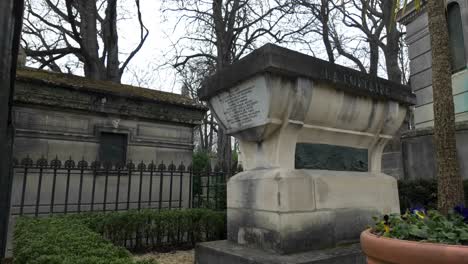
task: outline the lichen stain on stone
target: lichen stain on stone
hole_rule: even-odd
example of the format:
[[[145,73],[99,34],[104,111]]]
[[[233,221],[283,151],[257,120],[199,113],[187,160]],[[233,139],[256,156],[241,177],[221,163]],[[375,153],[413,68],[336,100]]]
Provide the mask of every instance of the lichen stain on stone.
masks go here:
[[[281,192],[277,192],[277,196],[278,206],[281,206]]]
[[[187,97],[177,94],[128,85],[114,83],[109,81],[92,80],[84,77],[67,74],[51,72],[42,70],[30,69],[17,69],[17,81],[21,81],[33,83],[39,83],[69,88],[86,91],[110,93],[122,96],[142,98],[146,99],[175,104],[192,108],[197,108],[203,110],[208,110],[205,106],[199,104]]]
[[[18,70],[17,83],[14,99],[16,105],[41,105],[49,107],[57,107],[65,109],[71,109],[90,112],[99,112],[108,114],[125,115],[134,118],[144,118],[195,125],[200,124],[206,109],[204,106],[196,103],[190,99],[179,95],[125,85],[115,84],[107,82],[94,81],[81,77],[63,74],[52,73],[36,70]],[[142,90],[152,96],[157,96],[162,95],[172,97],[167,101],[160,101],[161,98],[157,99],[145,98],[135,94]],[[132,94],[128,94],[109,91],[114,87],[119,87],[123,89],[127,89],[132,88]],[[88,87],[83,87],[81,81],[85,82],[87,85],[104,84],[104,86]],[[177,103],[173,102],[173,98],[184,100]],[[106,99],[106,104],[101,103],[104,95]],[[190,103],[190,106],[184,103]]]
[[[316,179],[316,182],[315,180],[317,191],[318,199],[320,202],[324,202],[327,198],[329,192],[329,188],[327,183],[321,179]]]

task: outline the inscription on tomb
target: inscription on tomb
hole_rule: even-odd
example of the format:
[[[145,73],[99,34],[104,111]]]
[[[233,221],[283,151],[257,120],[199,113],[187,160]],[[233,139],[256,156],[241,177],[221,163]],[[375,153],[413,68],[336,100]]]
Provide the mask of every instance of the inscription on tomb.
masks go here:
[[[378,79],[373,79],[365,78],[353,72],[349,69],[339,70],[331,70],[325,67],[324,67],[321,75],[324,79],[329,80],[335,83],[340,83],[352,86],[378,95],[385,96],[390,96],[390,88],[377,80]]]
[[[260,101],[253,97],[253,92],[254,86],[251,86],[243,89],[234,89],[224,101],[226,118],[228,123],[238,123],[242,126],[248,126],[258,117],[261,112],[258,106]]]
[[[219,117],[230,132],[232,132],[261,125],[263,125],[266,120],[268,99],[266,87],[263,82],[257,79],[257,80],[242,84],[229,90],[228,92],[222,93],[212,99],[212,104],[215,109],[222,108],[216,112],[220,115]]]

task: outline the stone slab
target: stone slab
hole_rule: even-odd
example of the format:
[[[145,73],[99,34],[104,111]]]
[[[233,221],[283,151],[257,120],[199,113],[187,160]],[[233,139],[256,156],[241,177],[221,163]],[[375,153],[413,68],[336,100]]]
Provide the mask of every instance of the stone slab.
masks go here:
[[[350,208],[374,208],[383,213],[399,212],[398,198],[396,180],[390,176],[380,173],[340,171],[314,170],[263,169],[262,169],[238,173],[228,181],[227,197],[228,201],[227,208],[249,209],[274,212],[309,212],[317,210],[322,210]]]
[[[215,95],[228,90],[237,84],[259,74],[266,73],[271,73],[291,78],[305,77],[315,81],[329,83],[333,84],[337,88],[353,94],[381,99],[391,99],[406,105],[411,105],[415,104],[415,97],[408,86],[403,85],[380,78],[376,78],[364,73],[342,66],[331,63],[294,51],[271,44],[266,44],[224,70],[207,79],[199,93],[200,99],[206,101]]]
[[[362,254],[359,243],[330,249],[304,252],[299,254],[283,255],[274,254],[259,250],[246,247],[225,240],[202,243],[198,244],[195,251],[195,264],[215,264],[219,263],[226,264],[364,264],[367,258]]]
[[[259,169],[240,173],[231,178],[227,185],[227,218],[228,240],[238,244],[280,254],[288,254],[333,247],[358,241],[360,232],[373,222],[371,216],[399,212],[399,204],[396,180],[392,177],[379,173],[339,171],[311,170]]]
[[[414,130],[403,133],[402,143],[402,147],[404,155],[405,179],[418,179],[416,178],[432,179],[436,177],[436,171],[433,138],[433,127],[429,127],[427,128]],[[456,123],[456,137],[458,160],[463,161],[468,160],[468,121]],[[464,179],[468,179],[468,162],[460,162],[460,173]]]

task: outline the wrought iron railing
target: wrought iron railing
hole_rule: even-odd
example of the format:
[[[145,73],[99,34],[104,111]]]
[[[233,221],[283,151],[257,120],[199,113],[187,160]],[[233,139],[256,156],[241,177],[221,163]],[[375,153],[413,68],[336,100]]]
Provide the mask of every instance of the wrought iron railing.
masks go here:
[[[20,160],[14,159],[14,177],[11,210],[11,215],[34,215],[61,214],[97,211],[105,212],[147,208],[160,210],[165,209],[200,207],[222,210],[226,209],[226,180],[228,176],[218,165],[214,168],[201,171],[193,171],[192,166],[186,166],[182,163],[178,165],[159,163],[134,163],[130,161],[126,164],[95,161],[93,162],[68,160],[62,161],[57,158],[49,161],[45,158],[41,158],[34,162],[31,158],[27,157]]]

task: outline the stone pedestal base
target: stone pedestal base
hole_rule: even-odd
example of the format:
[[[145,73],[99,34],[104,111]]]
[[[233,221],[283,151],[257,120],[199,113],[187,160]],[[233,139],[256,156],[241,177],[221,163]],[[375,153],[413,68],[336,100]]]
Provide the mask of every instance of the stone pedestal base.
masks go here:
[[[347,246],[338,247],[330,249],[311,251],[287,255],[282,255],[271,253],[256,249],[245,247],[235,243],[224,240],[211,242],[201,243],[197,245],[195,255],[195,263],[198,264],[282,264],[365,264],[365,257],[361,252],[359,244],[354,244]]]
[[[369,225],[373,223],[371,216],[399,212],[399,206],[397,184],[394,178],[380,173],[310,170],[263,169],[243,172],[231,178],[228,183],[227,196],[228,240],[244,246],[279,254],[290,254],[336,247],[342,244],[357,243],[360,233]]]

